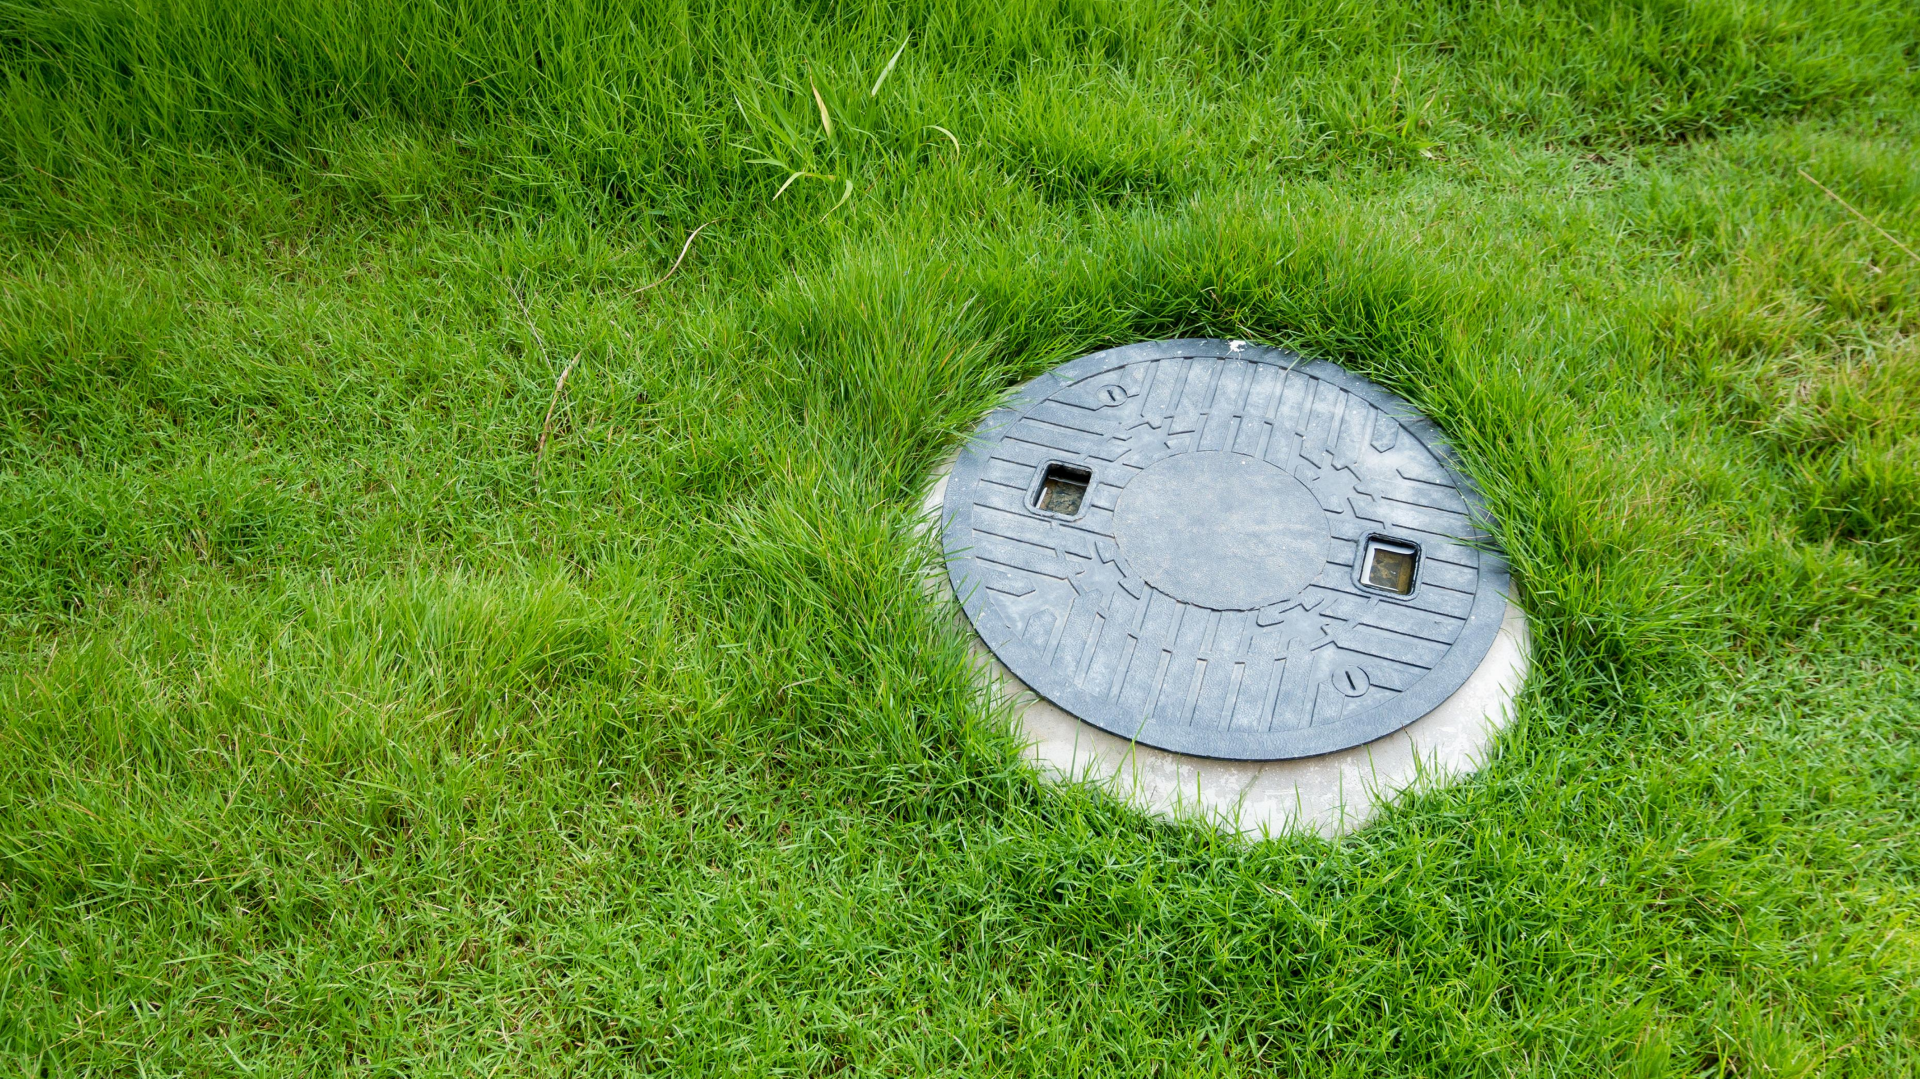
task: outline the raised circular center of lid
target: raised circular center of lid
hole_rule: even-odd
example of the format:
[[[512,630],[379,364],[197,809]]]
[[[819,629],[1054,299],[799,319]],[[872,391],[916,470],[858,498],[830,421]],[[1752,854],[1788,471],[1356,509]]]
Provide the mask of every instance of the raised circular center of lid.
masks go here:
[[[1155,587],[1175,598],[1214,609],[1241,610],[1264,607],[1297,595],[1321,573],[1327,562],[1330,532],[1326,513],[1306,485],[1278,467],[1249,456],[1228,451],[1175,455],[1149,466],[1125,486],[1114,510],[1114,536],[1131,569]]]

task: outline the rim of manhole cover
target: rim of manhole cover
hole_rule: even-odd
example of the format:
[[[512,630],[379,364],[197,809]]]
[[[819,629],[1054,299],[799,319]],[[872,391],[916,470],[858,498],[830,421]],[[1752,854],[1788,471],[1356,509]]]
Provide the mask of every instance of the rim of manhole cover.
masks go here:
[[[984,421],[955,462],[944,500],[943,540],[955,594],[987,647],[1027,686],[1077,718],[1129,740],[1182,754],[1238,760],[1278,760],[1323,754],[1373,741],[1419,719],[1460,687],[1488,652],[1505,613],[1509,571],[1484,528],[1485,508],[1434,425],[1403,399],[1330,362],[1241,341],[1179,340],[1128,345],[1080,357],[1029,382]]]

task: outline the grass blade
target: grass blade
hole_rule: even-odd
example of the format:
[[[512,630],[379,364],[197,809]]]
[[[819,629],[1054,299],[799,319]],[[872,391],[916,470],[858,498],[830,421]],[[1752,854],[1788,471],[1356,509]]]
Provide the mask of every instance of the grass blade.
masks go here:
[[[910,31],[879,74],[870,90],[870,97],[876,97],[882,85],[888,77],[906,48],[911,36]]]
[[[810,81],[810,87],[819,110],[820,119],[825,133],[828,137],[832,136],[832,124],[828,108],[823,97],[815,84]]]
[[[853,191],[853,181],[850,179],[846,179],[842,196],[826,213],[822,215],[823,219],[837,210],[848,201]]]
[[[656,287],[672,277],[686,257],[696,237],[714,222],[710,220],[692,231],[687,238],[678,256],[665,274],[655,281],[636,290],[636,295]],[[791,177],[787,183],[792,182]],[[784,192],[785,185],[781,188]]]
[[[551,400],[545,414],[537,444],[532,474],[532,479],[537,488],[540,477],[540,472],[551,431],[553,417],[562,398],[569,377],[581,358],[580,354],[576,353],[557,378]]]
[[[1799,174],[1862,221],[1874,229],[1914,260],[1920,261],[1920,255],[1873,219],[1858,209],[1830,188],[1816,179],[1804,169],[1799,169]]]

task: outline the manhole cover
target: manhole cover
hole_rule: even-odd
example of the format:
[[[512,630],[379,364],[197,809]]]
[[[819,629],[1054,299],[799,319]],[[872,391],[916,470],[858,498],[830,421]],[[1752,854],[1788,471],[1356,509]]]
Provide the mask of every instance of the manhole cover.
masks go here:
[[[1133,345],[1082,357],[1034,380],[985,422],[957,459],[946,493],[944,536],[954,588],[982,639],[1018,678],[1061,708],[1116,735],[1178,753],[1244,760],[1273,760],[1321,754],[1370,742],[1430,712],[1464,682],[1487,652],[1504,615],[1507,569],[1475,522],[1479,498],[1451,466],[1437,429],[1402,400],[1333,364],[1241,342],[1187,340]]]

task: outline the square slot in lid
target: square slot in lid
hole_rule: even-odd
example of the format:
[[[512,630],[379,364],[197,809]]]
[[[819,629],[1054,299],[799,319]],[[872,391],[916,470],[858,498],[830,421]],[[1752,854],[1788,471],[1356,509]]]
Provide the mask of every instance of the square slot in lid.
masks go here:
[[[1420,551],[1416,544],[1373,535],[1366,541],[1361,569],[1360,583],[1367,588],[1403,596],[1412,594],[1415,586]]]
[[[1091,482],[1091,473],[1089,469],[1060,462],[1046,464],[1032,504],[1041,511],[1068,517],[1078,516],[1083,509],[1087,492]]]

